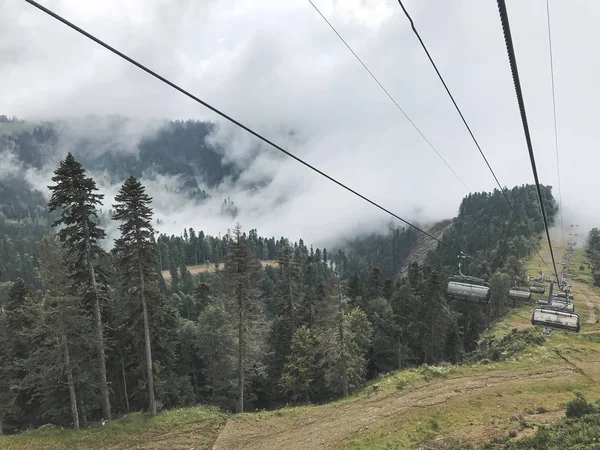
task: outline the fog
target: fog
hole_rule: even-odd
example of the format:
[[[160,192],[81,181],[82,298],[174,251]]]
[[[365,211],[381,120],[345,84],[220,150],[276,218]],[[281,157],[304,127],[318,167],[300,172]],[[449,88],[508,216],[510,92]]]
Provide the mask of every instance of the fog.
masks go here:
[[[328,173],[396,213],[425,225],[455,215],[462,197],[468,193],[346,49],[306,0],[221,1],[113,0],[96,1],[46,0],[44,4]],[[136,153],[139,139],[156,131],[164,119],[211,120],[219,124],[211,139],[244,172],[237,183],[227,181],[211,192],[211,199],[201,206],[163,189],[165,184],[177,187],[178,179],[148,174],[143,179],[155,201],[156,215],[164,221],[160,231],[179,234],[184,226],[222,234],[238,220],[246,228],[257,228],[259,233],[325,243],[356,232],[384,230],[391,217],[239,130],[212,113],[20,0],[3,0],[0,11],[0,112],[33,120],[62,120],[61,146],[66,152],[79,133],[102,138],[109,128],[84,121],[86,115],[132,117],[131,125],[114,133],[112,147]],[[406,6],[502,184],[509,187],[533,181],[495,2],[474,0],[421,2],[406,0]],[[395,0],[315,0],[323,12],[472,191],[493,190],[495,184]],[[593,146],[600,136],[595,114],[600,95],[594,84],[600,75],[600,63],[592,57],[600,41],[600,3],[578,0],[563,2],[552,0],[551,7],[564,223],[576,223],[585,230],[600,223],[595,172],[600,156]],[[545,1],[509,1],[507,5],[541,183],[557,186],[557,178]],[[241,211],[235,219],[220,214],[221,201],[230,196]],[[118,187],[100,174],[94,174],[109,204]],[[48,184],[50,171],[27,172],[28,178],[42,188]]]

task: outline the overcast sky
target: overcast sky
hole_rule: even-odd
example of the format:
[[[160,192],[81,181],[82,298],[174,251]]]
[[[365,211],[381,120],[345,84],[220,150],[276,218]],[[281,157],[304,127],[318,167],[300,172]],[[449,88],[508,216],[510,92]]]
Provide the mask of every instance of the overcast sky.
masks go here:
[[[86,0],[47,0],[40,2],[123,51],[397,213],[422,223],[454,216],[466,190],[373,81],[306,0]],[[2,0],[0,7],[0,112],[32,119],[50,119],[95,114],[122,114],[144,120],[160,118],[191,118],[221,122],[219,117],[20,0]],[[503,186],[533,182],[495,0],[405,0],[405,4]],[[396,0],[313,0],[472,191],[492,190],[496,185],[411,30]],[[587,226],[600,224],[597,142],[600,137],[598,119],[600,64],[595,56],[600,45],[600,2],[589,0],[551,1],[559,144],[565,219]],[[270,187],[251,197],[226,185],[221,194],[234,194],[243,211],[239,221],[264,233],[319,241],[358,229],[377,229],[389,218],[290,159],[281,158],[266,146],[243,177],[250,182],[266,174],[274,178]],[[541,182],[557,186],[545,0],[508,0],[508,10]],[[224,124],[213,138],[227,144],[227,157],[243,166],[256,140]],[[187,209],[171,212],[178,224],[217,232],[225,227],[205,210]]]

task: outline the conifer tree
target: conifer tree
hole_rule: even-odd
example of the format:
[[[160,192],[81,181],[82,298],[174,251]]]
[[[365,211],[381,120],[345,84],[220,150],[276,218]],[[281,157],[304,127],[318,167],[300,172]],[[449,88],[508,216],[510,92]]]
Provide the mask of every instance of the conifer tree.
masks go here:
[[[225,259],[224,275],[231,289],[236,304],[238,336],[237,375],[238,379],[237,412],[244,412],[244,389],[245,383],[244,378],[246,354],[248,344],[247,339],[248,313],[257,307],[258,294],[257,289],[258,276],[260,272],[260,263],[248,248],[247,237],[242,232],[239,222],[233,230],[233,235],[228,247],[228,252]]]
[[[113,219],[122,222],[119,227],[122,236],[115,242],[118,272],[124,287],[142,308],[147,383],[149,399],[149,409],[152,415],[156,415],[156,402],[155,395],[148,306],[148,298],[158,294],[157,247],[153,241],[152,210],[149,206],[152,200],[147,194],[143,185],[134,177],[129,177],[125,182],[115,197],[117,203],[113,205],[115,212]]]
[[[103,414],[105,419],[111,419],[111,411],[108,384],[106,370],[106,360],[101,309],[101,297],[97,269],[98,259],[103,253],[97,242],[105,237],[105,232],[92,220],[97,217],[97,208],[101,203],[103,195],[97,193],[96,183],[91,177],[87,177],[85,170],[70,152],[65,159],[61,161],[51,180],[57,184],[48,187],[53,194],[48,205],[51,212],[60,208],[62,216],[54,222],[53,226],[62,225],[57,235],[65,245],[69,255],[70,278],[82,291],[87,290],[91,296],[96,331],[95,342],[98,361]]]
[[[314,334],[311,330],[303,325],[295,330],[288,360],[284,367],[280,383],[285,390],[291,392],[295,400],[303,399],[308,403],[318,375],[319,360],[318,346],[319,344],[319,336]]]
[[[0,421],[6,429],[20,428],[21,424],[29,425],[27,400],[28,396],[23,387],[22,381],[26,374],[24,363],[28,357],[29,345],[29,331],[35,322],[33,317],[26,310],[26,304],[30,296],[30,289],[21,278],[17,278],[8,291],[5,305],[2,309],[2,315],[0,343],[2,362],[0,366]]]
[[[71,347],[73,343],[74,336],[83,334],[84,319],[79,314],[79,307],[71,294],[70,284],[67,271],[64,250],[58,242],[54,234],[47,234],[40,244],[42,269],[41,273],[45,289],[45,302],[43,321],[40,321],[41,332],[44,336],[46,345],[41,348],[42,358],[47,360],[49,355],[48,348],[55,353],[62,354],[63,368],[60,375],[66,375],[71,410],[73,427],[79,429],[79,415],[77,405],[77,400],[73,370]],[[47,379],[49,374],[45,372],[42,376]]]

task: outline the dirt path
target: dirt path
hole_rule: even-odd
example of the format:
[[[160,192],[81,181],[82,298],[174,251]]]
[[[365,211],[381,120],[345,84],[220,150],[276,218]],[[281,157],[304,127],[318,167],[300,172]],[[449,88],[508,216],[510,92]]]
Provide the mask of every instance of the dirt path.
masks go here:
[[[295,414],[285,410],[279,415],[270,415],[264,419],[252,414],[231,418],[213,446],[213,450],[252,449],[274,450],[279,449],[311,449],[335,447],[346,439],[366,430],[378,428],[392,423],[399,426],[410,420],[411,412],[419,411],[433,414],[438,408],[462,397],[480,397],[484,391],[508,392],[519,386],[548,382],[555,383],[565,382],[580,375],[570,364],[557,364],[545,369],[530,370],[518,372],[508,371],[492,371],[467,377],[438,380],[400,392],[377,395],[344,404],[300,409]],[[585,364],[586,373],[598,367],[598,363],[589,362]]]

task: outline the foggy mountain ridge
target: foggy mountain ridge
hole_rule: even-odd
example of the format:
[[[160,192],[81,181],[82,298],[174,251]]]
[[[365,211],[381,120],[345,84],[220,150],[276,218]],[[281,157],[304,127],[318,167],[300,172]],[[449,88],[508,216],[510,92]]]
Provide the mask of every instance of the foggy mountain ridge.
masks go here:
[[[85,117],[51,122],[34,122],[2,115],[0,119],[0,179],[19,174],[34,188],[48,196],[47,186],[58,163],[69,152],[73,153],[95,180],[105,196],[103,210],[108,211],[119,186],[130,174],[140,178],[152,196],[158,231],[168,234],[181,235],[184,228],[193,227],[216,235],[232,228],[236,221],[249,228],[265,229],[265,235],[310,239],[311,243],[339,248],[347,248],[347,239],[370,233],[385,235],[394,224],[386,218],[380,218],[374,226],[372,222],[362,223],[359,215],[355,225],[344,232],[327,235],[325,229],[320,229],[318,234],[306,233],[303,226],[299,231],[290,233],[287,228],[279,226],[269,229],[256,223],[256,219],[287,208],[305,195],[302,183],[292,189],[272,186],[273,177],[266,171],[257,170],[253,165],[261,153],[261,147],[253,147],[243,157],[232,157],[227,145],[236,145],[230,131],[210,122],[194,121],[142,121],[116,115],[110,116],[89,115]],[[301,221],[311,221],[315,219],[303,208],[293,213],[302,216]],[[422,208],[414,204],[411,213],[418,216]],[[114,226],[108,222],[107,231],[111,239]],[[295,133],[289,132],[290,138],[295,138]]]

